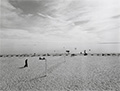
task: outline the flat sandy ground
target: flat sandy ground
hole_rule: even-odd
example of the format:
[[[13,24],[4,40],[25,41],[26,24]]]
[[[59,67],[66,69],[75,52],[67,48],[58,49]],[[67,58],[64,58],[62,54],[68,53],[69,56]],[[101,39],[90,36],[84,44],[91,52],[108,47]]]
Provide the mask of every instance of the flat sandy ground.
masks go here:
[[[45,62],[44,60],[40,61],[38,57],[28,57],[28,63],[29,67],[25,68],[20,68],[24,66],[25,57],[22,57],[0,58],[0,91],[120,91],[120,57],[116,56],[108,56],[104,57],[100,56],[79,56],[71,57],[69,56],[65,57],[61,56],[57,57],[49,56],[51,57],[46,57],[47,61],[47,76],[45,76]]]

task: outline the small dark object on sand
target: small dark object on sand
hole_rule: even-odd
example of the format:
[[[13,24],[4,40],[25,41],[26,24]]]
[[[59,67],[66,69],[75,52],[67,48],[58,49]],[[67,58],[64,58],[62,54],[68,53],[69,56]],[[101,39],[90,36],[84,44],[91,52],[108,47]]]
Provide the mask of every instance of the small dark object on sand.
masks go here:
[[[26,58],[24,67],[28,67],[28,58],[27,60]]]
[[[71,54],[71,57],[76,56],[76,54]]]
[[[87,56],[88,54],[87,55],[86,50],[84,50],[84,56]]]
[[[23,67],[19,67],[20,69],[28,67],[28,59],[25,60],[25,65]]]
[[[39,57],[39,60],[45,60],[45,57]]]
[[[102,56],[105,56],[105,54],[102,54]]]

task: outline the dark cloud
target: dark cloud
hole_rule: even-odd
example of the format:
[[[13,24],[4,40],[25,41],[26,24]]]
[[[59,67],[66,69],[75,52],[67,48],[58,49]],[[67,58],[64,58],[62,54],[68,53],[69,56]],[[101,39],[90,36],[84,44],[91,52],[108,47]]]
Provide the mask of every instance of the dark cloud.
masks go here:
[[[53,10],[50,10],[52,4],[51,0],[9,0],[9,3],[17,9],[18,9],[22,10],[22,14],[33,14],[34,15],[39,13],[39,12],[44,14],[49,13]]]

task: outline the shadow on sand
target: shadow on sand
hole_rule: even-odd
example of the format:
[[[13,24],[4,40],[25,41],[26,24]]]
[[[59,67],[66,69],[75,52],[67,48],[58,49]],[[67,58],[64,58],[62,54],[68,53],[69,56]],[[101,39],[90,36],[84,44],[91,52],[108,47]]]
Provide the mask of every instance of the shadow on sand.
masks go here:
[[[19,67],[19,69],[22,69],[27,67]]]

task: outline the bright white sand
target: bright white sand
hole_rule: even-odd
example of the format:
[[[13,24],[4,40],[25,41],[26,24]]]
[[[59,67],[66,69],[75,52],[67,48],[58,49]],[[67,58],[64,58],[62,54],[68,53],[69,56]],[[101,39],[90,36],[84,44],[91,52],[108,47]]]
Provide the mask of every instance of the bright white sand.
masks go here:
[[[18,68],[24,66],[24,60],[27,58],[19,58],[15,57],[11,58],[0,58],[0,91],[46,91],[120,91],[120,57],[115,56],[113,57],[99,57],[95,56],[91,57],[90,56],[86,57],[81,56],[71,57],[65,57],[66,60],[64,60],[64,57],[60,56],[62,57],[46,57],[47,61],[47,77],[44,77],[45,73],[45,61],[42,61],[38,60],[38,57],[29,57],[28,60],[29,67],[27,68],[20,69]]]

